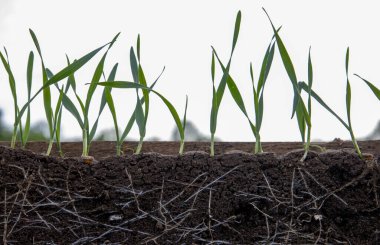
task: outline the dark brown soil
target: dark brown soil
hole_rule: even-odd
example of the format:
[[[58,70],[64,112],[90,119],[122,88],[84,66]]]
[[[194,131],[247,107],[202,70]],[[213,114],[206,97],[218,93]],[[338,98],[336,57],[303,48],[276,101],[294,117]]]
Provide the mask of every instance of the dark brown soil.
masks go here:
[[[105,157],[113,154],[114,144],[109,142],[92,144],[92,154],[99,162],[89,166],[77,158],[65,158],[49,157],[22,150],[13,150],[0,145],[0,236],[4,244],[380,244],[379,166],[377,162],[380,145],[378,141],[360,142],[363,152],[373,153],[364,161],[352,152],[350,143],[337,141],[318,145],[331,149],[322,153],[310,152],[305,162],[301,163],[302,151],[290,151],[301,147],[300,143],[265,143],[264,150],[277,152],[254,155],[235,150],[250,151],[252,145],[247,143],[216,143],[217,153],[225,153],[211,158],[207,153],[193,150],[207,150],[208,143],[191,143],[186,145],[187,152],[184,156],[162,154],[176,154],[178,143],[147,142],[144,146],[145,151],[155,151],[160,153],[128,154],[123,157]],[[63,145],[67,156],[81,156],[81,143],[68,143]],[[31,143],[28,148],[41,153],[46,149],[44,144]],[[127,146],[133,148],[134,142]]]
[[[155,152],[170,155],[174,155],[178,153],[179,147],[179,142],[167,142],[158,141],[154,142],[144,142],[142,152]],[[90,154],[97,159],[114,156],[116,152],[116,147],[115,142],[100,141],[91,143]],[[272,152],[278,154],[284,154],[291,151],[302,149],[302,144],[298,142],[263,142],[263,148],[265,152]],[[232,150],[238,150],[250,153],[252,152],[253,146],[253,142],[215,142],[215,154],[222,154]],[[66,157],[79,157],[82,153],[82,142],[64,142],[62,145],[63,151]],[[343,141],[339,139],[335,139],[333,142],[316,142],[312,144],[329,149],[353,149],[352,143],[349,141]],[[376,155],[380,154],[380,140],[375,141],[358,141],[362,151]],[[210,142],[186,142],[185,147],[185,151],[202,151],[209,152]],[[46,152],[48,145],[46,142],[29,142],[27,145],[27,149],[37,153],[42,153]],[[133,154],[133,150],[137,147],[137,142],[126,142],[123,146],[123,152],[127,155]],[[56,149],[53,145],[52,156],[58,156]],[[0,142],[0,145],[9,146],[9,142]],[[314,147],[314,151],[319,149]]]

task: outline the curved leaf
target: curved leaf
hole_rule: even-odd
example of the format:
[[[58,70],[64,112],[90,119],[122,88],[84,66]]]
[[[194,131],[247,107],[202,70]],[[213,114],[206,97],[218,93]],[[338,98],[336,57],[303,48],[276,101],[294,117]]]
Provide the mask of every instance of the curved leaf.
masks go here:
[[[107,103],[106,98],[107,89],[105,88],[104,87],[102,95],[101,102],[98,114],[94,124],[93,125],[90,131],[89,138],[90,143],[93,139],[97,130],[99,119],[103,111],[106,104]],[[110,75],[109,73],[108,81],[112,81],[116,79],[115,78],[118,66],[118,63],[116,63],[112,69]],[[109,88],[109,93],[111,92],[111,88]]]
[[[348,76],[349,57],[349,48],[347,48],[346,55],[346,75],[347,79],[346,88],[346,106],[348,122],[348,123],[351,128],[351,88]]]
[[[62,103],[67,110],[74,116],[81,128],[82,129],[84,129],[84,124],[82,119],[78,111],[73,103],[67,95],[63,93],[62,96]]]
[[[237,16],[236,16],[234,32],[232,48],[231,52],[231,56],[232,56],[232,52],[233,53],[236,46],[237,40],[239,35],[241,20],[241,12],[239,9]]]
[[[129,133],[132,128],[134,123],[136,119],[135,114],[136,110],[136,106],[135,109],[130,118],[120,138],[120,141],[123,142]],[[150,86],[150,89],[153,89],[155,85],[158,81],[161,76],[165,70],[165,67],[164,67],[160,74],[156,79],[154,83]],[[140,99],[140,103],[143,104],[144,104],[144,98]],[[136,105],[137,107],[137,104]]]
[[[320,104],[328,111],[338,119],[338,121],[340,121],[345,128],[349,130],[349,127],[346,122],[335,113],[322,99],[318,94],[311,89],[311,96]],[[300,82],[300,88],[306,91],[310,90],[309,89],[308,85],[304,82]]]
[[[353,74],[365,82],[372,91],[374,95],[378,98],[379,101],[380,99],[380,90],[370,82],[367,80],[356,74]]]
[[[184,133],[182,124],[177,112],[172,104],[162,95],[156,91],[140,84],[132,82],[124,81],[116,81],[112,82],[104,82],[98,83],[98,85],[110,87],[115,88],[126,88],[133,89],[131,88],[138,89],[149,90],[157,95],[164,102],[166,106],[169,110],[172,115],[173,119],[174,119],[176,124],[179,131],[180,137],[182,138],[184,137]],[[137,108],[136,113],[136,120],[138,116],[138,114],[139,108]]]
[[[63,79],[71,75],[82,67],[90,60],[102,49],[110,43],[106,43],[108,44],[102,46],[102,47],[96,49],[77,60],[72,63],[72,64],[67,66],[48,80],[32,97],[22,108],[17,118],[16,123],[18,124],[29,104],[43,91],[43,89],[62,80]]]

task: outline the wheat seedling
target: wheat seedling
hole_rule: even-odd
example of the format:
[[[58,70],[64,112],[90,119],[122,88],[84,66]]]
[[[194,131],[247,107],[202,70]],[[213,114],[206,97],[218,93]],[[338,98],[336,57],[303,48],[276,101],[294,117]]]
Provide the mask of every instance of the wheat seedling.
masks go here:
[[[11,148],[15,148],[17,137],[17,133],[19,129],[20,134],[21,144],[22,148],[25,148],[29,136],[30,128],[30,105],[27,106],[27,116],[24,129],[21,122],[17,123],[17,119],[20,113],[18,103],[17,96],[16,83],[15,78],[11,69],[7,51],[4,47],[6,58],[5,58],[1,51],[0,53],[0,57],[4,67],[7,72],[10,87],[14,103],[14,115],[15,117],[11,142]],[[34,59],[34,55],[32,51],[29,54],[27,66],[27,97],[29,101],[31,96],[32,79]]]

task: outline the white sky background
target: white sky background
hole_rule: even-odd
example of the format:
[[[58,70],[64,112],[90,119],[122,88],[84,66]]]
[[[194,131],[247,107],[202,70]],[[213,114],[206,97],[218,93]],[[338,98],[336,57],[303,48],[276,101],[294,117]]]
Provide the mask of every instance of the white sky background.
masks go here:
[[[344,67],[346,47],[351,46],[350,72],[352,91],[352,123],[357,137],[365,136],[371,132],[379,119],[380,103],[365,84],[351,74],[357,73],[380,86],[379,68],[380,64],[380,38],[378,26],[380,5],[379,1],[350,1],[346,0],[324,1],[244,1],[210,0],[177,1],[173,0],[147,1],[131,1],[67,0],[63,1],[41,0],[0,0],[0,44],[8,49],[11,64],[15,74],[20,103],[26,103],[26,64],[29,51],[35,51],[35,62],[33,92],[42,86],[39,60],[28,31],[31,27],[38,37],[47,67],[56,72],[65,66],[65,52],[73,59],[78,58],[112,39],[120,30],[122,34],[108,56],[105,71],[107,75],[115,62],[120,62],[117,80],[132,80],[129,64],[129,48],[136,43],[137,34],[141,33],[141,46],[142,64],[150,85],[165,65],[166,70],[156,88],[174,104],[179,113],[183,115],[186,93],[189,97],[188,120],[192,120],[202,132],[208,135],[212,93],[210,69],[211,57],[211,44],[215,47],[223,61],[227,62],[231,47],[235,17],[238,11],[242,10],[242,21],[239,39],[232,63],[231,71],[253,119],[253,98],[249,72],[249,63],[253,62],[256,80],[267,45],[273,34],[270,24],[261,7],[265,7],[277,27],[282,25],[281,35],[295,66],[299,80],[307,79],[307,58],[309,45],[312,45],[312,58],[314,69],[314,88],[335,111],[345,119],[345,71]],[[290,120],[292,104],[292,88],[277,50],[264,95],[264,118],[261,135],[263,141],[296,141],[300,139],[296,119]],[[216,136],[225,141],[255,141],[249,126],[227,89],[220,108]],[[331,140],[337,137],[348,139],[349,135],[344,127],[318,104],[313,102],[312,139]],[[147,137],[157,136],[164,140],[169,140],[174,124],[173,119],[163,103],[153,95],[147,129]],[[132,90],[115,90],[113,92],[120,125],[124,127],[134,108],[136,93]],[[0,107],[5,111],[6,121],[10,126],[13,122],[13,103],[5,70],[0,66]],[[90,81],[96,65],[102,56],[98,55],[76,75],[79,94],[85,96],[87,88],[84,84]],[[80,128],[69,112],[65,111],[63,117],[63,133],[66,139],[81,136]],[[45,118],[41,95],[32,105],[32,123]],[[114,127],[107,107],[101,118],[99,130]],[[98,111],[102,89],[98,89],[93,99],[91,115],[92,122]],[[139,138],[136,125],[129,136]],[[58,96],[53,88],[53,104]]]

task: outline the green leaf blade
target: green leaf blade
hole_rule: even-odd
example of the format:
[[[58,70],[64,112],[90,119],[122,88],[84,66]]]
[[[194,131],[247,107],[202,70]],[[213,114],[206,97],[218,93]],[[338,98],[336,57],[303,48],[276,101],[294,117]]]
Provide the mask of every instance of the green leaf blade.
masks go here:
[[[365,82],[367,85],[372,91],[375,96],[376,96],[379,101],[380,99],[380,91],[377,87],[367,80],[356,74],[353,74]]]
[[[234,50],[235,49],[239,34],[241,21],[241,12],[239,9],[237,16],[236,16],[234,32],[233,39],[231,54],[231,57]]]

